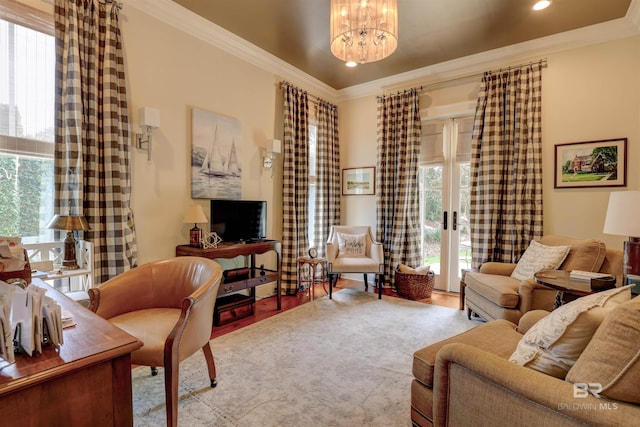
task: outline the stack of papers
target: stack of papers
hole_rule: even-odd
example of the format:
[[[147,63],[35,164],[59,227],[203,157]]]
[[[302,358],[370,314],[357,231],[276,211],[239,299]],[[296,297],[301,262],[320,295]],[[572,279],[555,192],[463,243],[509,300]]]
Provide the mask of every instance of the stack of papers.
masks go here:
[[[591,281],[591,279],[609,277],[610,275],[605,273],[576,270],[572,270],[569,275],[571,280]]]
[[[0,357],[11,364],[15,361],[14,350],[16,346],[31,357],[35,351],[41,353],[43,343],[50,343],[56,346],[63,344],[63,330],[61,307],[56,301],[45,295],[46,289],[28,285],[25,289],[0,280]]]

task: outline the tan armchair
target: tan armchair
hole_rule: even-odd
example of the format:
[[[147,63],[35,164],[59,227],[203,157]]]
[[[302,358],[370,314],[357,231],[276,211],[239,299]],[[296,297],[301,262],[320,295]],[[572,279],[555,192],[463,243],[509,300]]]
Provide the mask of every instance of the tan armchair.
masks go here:
[[[531,310],[552,310],[557,291],[536,282],[532,277],[521,281],[510,276],[517,265],[510,263],[488,262],[480,266],[478,272],[467,272],[464,277],[465,289],[465,301],[469,318],[473,312],[487,320],[504,319],[514,323],[518,322],[522,315]],[[540,243],[549,246],[567,245],[572,248],[559,269],[570,271],[574,270],[597,271],[614,275],[618,278],[618,286],[622,282],[623,254],[621,250],[607,248],[603,242],[597,240],[587,239],[583,240],[554,235],[547,235],[540,238]]]
[[[375,274],[379,300],[382,295],[382,287],[384,280],[384,257],[382,244],[375,241],[369,226],[332,226],[326,245],[326,251],[328,263],[327,270],[329,281],[329,297],[332,297],[332,287],[336,284],[339,273],[364,273],[365,292],[368,288],[367,274]]]
[[[91,310],[143,342],[143,346],[132,353],[132,363],[152,367],[152,374],[158,373],[154,368],[160,366],[165,368],[165,390],[167,426],[177,426],[178,382],[179,363],[202,347],[204,353],[212,388],[217,384],[214,360],[209,343],[214,308],[222,273],[221,267],[213,260],[197,257],[178,257],[160,261],[148,263],[128,271],[89,291]]]

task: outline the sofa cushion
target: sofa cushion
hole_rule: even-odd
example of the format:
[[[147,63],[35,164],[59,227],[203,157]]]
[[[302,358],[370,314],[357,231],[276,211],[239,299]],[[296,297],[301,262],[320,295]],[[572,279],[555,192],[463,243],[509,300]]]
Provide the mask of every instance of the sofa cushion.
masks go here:
[[[558,268],[569,271],[574,270],[591,271],[598,272],[602,266],[606,255],[606,246],[604,242],[592,239],[573,239],[561,236],[549,235],[541,237],[540,243],[551,246],[564,245],[570,245],[570,250],[564,261]]]
[[[600,394],[609,398],[631,403],[640,404],[640,388],[637,383],[640,376],[640,314],[640,296],[635,298],[617,307],[608,314],[579,358],[567,375],[566,380],[573,383],[593,383],[602,385]]]
[[[516,267],[510,276],[518,280],[524,280],[533,276],[537,271],[544,270],[553,270],[558,268],[565,259],[571,248],[569,245],[551,246],[545,245],[533,240],[532,240],[524,253],[519,260]]]
[[[558,308],[532,326],[522,338],[509,360],[558,378],[564,379],[568,371],[573,365],[589,342],[608,312],[630,298],[630,286],[621,287],[579,298]]]
[[[464,343],[489,352],[496,355],[507,359],[516,347],[522,336],[521,334],[516,331],[516,326],[514,323],[501,319],[480,325],[467,331],[437,343],[430,345],[415,352],[413,359],[413,374],[416,379],[427,386],[432,387],[433,383],[434,368],[437,352],[445,345],[451,343]]]
[[[507,276],[473,272],[467,272],[465,275],[465,285],[474,290],[478,293],[499,306],[509,308],[514,308],[518,306],[519,298],[518,290],[520,285],[520,281],[511,277]]]

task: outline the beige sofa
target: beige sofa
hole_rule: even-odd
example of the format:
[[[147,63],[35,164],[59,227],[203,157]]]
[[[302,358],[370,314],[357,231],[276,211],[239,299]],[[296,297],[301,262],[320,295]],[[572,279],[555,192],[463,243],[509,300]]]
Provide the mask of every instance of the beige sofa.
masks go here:
[[[552,426],[596,425],[601,426],[624,426],[637,425],[640,420],[640,389],[636,386],[640,380],[640,349],[637,344],[640,340],[640,296],[622,304],[608,313],[564,380],[513,363],[508,360],[525,332],[539,319],[547,315],[546,311],[531,311],[521,319],[519,325],[501,319],[482,324],[466,332],[417,351],[414,355],[413,368],[414,379],[411,386],[411,418],[414,426],[492,426],[496,425],[521,426],[539,425]],[[600,392],[600,398],[575,393],[574,385],[570,381],[603,384],[605,389]]]
[[[510,277],[517,264],[511,263],[487,262],[481,266],[478,272],[467,272],[464,277],[465,289],[465,303],[470,317],[473,312],[487,320],[505,319],[516,324],[522,315],[531,310],[552,310],[557,292],[543,285],[537,284],[533,278],[522,280],[518,280]],[[599,271],[617,276],[620,284],[622,280],[623,252],[617,249],[608,249],[602,241],[588,239],[583,241],[562,236],[548,235],[542,237],[539,242],[544,245],[551,246],[565,245],[572,247],[559,269],[568,270]]]

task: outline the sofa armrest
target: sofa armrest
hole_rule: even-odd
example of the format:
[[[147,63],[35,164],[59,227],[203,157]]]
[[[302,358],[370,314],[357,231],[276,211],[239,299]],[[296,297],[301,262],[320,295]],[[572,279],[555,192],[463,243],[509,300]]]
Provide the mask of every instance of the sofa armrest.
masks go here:
[[[517,327],[517,331],[523,335],[536,323],[543,318],[549,314],[549,311],[543,310],[533,310],[525,313],[520,319]]]
[[[533,310],[543,310],[550,311],[553,309],[555,298],[557,291],[536,282],[534,278],[528,278],[520,282],[518,293],[520,298],[519,303],[519,309],[522,314]]]
[[[381,243],[377,242],[372,242],[370,249],[370,257],[373,259],[380,265],[384,264],[384,261],[383,246]]]
[[[479,272],[487,274],[494,274],[506,276],[510,276],[515,268],[517,264],[512,263],[490,262],[486,262],[480,266]]]
[[[336,258],[338,253],[338,249],[337,245],[332,242],[327,242],[326,245],[326,254],[328,263],[331,264],[335,261]]]
[[[455,343],[444,346],[438,353],[436,360],[434,386],[434,425],[440,426],[465,425],[522,425],[523,420],[538,420],[538,424],[553,425],[573,425],[579,423],[587,425],[627,425],[638,422],[636,418],[640,413],[639,406],[592,396],[574,397],[574,386],[570,383],[519,365],[468,345]]]

